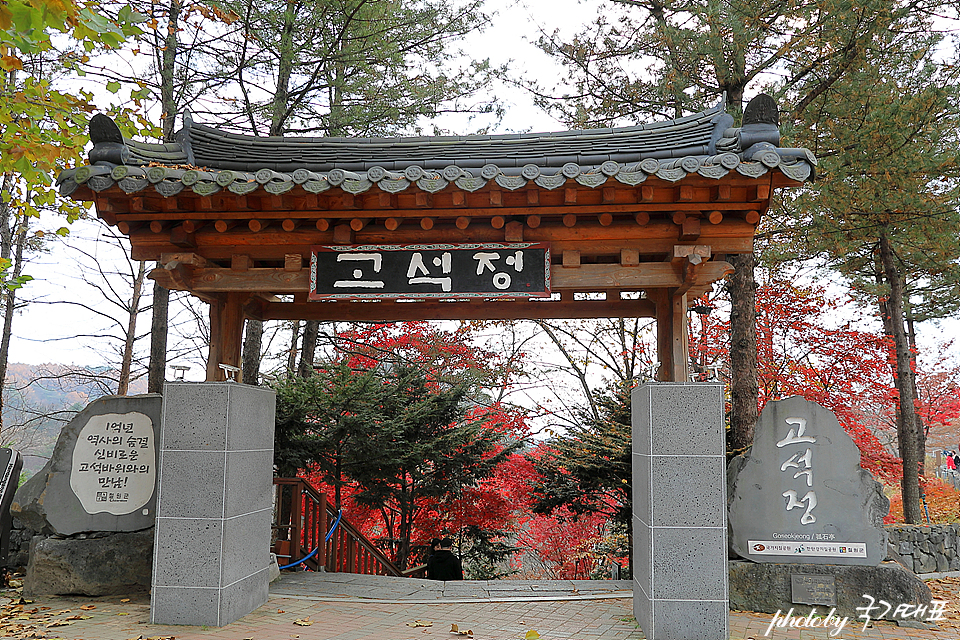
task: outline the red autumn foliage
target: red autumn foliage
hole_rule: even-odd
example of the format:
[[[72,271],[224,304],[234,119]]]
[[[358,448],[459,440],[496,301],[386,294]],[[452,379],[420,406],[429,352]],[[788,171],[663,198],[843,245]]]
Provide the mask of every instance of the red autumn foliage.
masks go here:
[[[925,505],[925,515],[929,515],[930,524],[943,524],[960,522],[960,491],[956,490],[953,486],[938,479],[927,478],[922,483]],[[884,524],[903,524],[902,496],[898,492],[890,498],[890,511],[884,520]]]
[[[889,363],[889,343],[884,337],[852,328],[849,323],[838,326],[831,318],[844,307],[844,303],[828,296],[823,288],[798,286],[786,280],[770,278],[757,288],[757,302],[759,410],[769,401],[798,395],[818,403],[834,413],[861,451],[861,466],[887,481],[896,481],[902,472],[899,459],[890,452],[877,437],[876,431],[886,426],[884,419],[892,412],[896,395]],[[707,339],[691,339],[694,357],[703,362],[728,361],[728,321],[711,316],[702,319],[706,324]]]

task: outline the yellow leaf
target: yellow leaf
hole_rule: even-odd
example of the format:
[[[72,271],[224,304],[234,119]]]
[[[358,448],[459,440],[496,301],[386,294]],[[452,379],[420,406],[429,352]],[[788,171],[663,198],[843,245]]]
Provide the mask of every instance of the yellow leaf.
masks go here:
[[[406,626],[417,628],[418,627],[432,627],[434,623],[430,622],[421,620],[416,620],[412,623],[406,623]]]
[[[120,600],[121,603],[125,603],[130,602],[130,600],[129,598],[125,598]]]
[[[23,65],[21,60],[17,56],[11,55],[6,55],[1,57],[0,58],[0,68],[6,71],[23,70]]]
[[[71,621],[63,620],[61,621],[54,621],[48,624],[46,628],[65,626],[75,624]]]
[[[119,616],[125,616],[130,615],[130,614],[126,612],[116,614]]]
[[[299,619],[295,620],[294,623],[295,624],[299,626],[309,626],[313,624],[313,621],[310,621],[308,616],[307,618]]]
[[[450,633],[468,637],[472,638],[474,634],[472,630],[460,631],[457,624],[452,624]]]
[[[539,640],[540,634],[536,631],[531,629],[527,631],[524,637],[525,640]]]
[[[92,610],[96,609],[96,605],[92,604],[89,604],[78,607],[82,610]]]

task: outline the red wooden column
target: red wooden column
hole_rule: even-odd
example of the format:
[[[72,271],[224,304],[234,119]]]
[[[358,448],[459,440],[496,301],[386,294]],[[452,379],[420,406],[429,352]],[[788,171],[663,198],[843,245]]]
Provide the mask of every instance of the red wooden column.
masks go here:
[[[226,379],[225,372],[219,365],[224,364],[240,368],[241,361],[242,335],[245,316],[243,305],[249,294],[238,292],[229,292],[212,299],[210,305],[210,345],[207,362],[206,381],[222,381]],[[241,382],[241,372],[237,372],[236,381]]]
[[[658,355],[661,364],[656,379],[663,382],[687,382],[689,377],[688,335],[687,318],[687,297],[685,293],[676,296],[676,289],[656,289],[653,296],[656,308]]]

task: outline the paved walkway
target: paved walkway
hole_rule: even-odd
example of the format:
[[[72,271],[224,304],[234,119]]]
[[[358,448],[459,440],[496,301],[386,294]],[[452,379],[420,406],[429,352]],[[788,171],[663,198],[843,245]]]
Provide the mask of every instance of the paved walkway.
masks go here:
[[[513,581],[442,583],[420,580],[333,574],[286,573],[272,588],[269,601],[254,612],[223,628],[150,625],[148,595],[97,598],[47,597],[30,602],[9,599],[0,613],[0,638],[84,640],[453,640],[466,637],[450,631],[455,624],[460,632],[471,631],[475,640],[523,640],[530,637],[545,640],[638,640],[645,638],[632,616],[630,582],[578,581],[525,582]],[[902,628],[890,622],[875,622],[863,632],[862,621],[851,621],[836,638],[852,640],[960,640],[960,593],[955,593],[947,609],[953,617],[929,629]],[[766,613],[730,612],[730,640],[829,640],[829,629],[775,629],[765,636],[772,617]]]

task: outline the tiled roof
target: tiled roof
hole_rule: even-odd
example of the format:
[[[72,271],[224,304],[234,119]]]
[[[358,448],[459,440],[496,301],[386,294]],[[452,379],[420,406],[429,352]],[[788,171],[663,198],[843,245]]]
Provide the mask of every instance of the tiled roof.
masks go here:
[[[754,179],[774,170],[799,183],[812,178],[817,159],[807,149],[781,148],[775,103],[768,96],[759,96],[747,106],[743,127],[732,128],[733,118],[720,105],[700,113],[673,120],[630,127],[527,134],[395,138],[330,138],[256,137],[237,134],[194,123],[188,112],[176,143],[158,144],[141,143],[125,139],[106,115],[92,118],[90,165],[64,171],[58,178],[62,195],[69,195],[82,183],[98,193],[115,185],[130,194],[152,188],[167,198],[187,188],[202,196],[225,190],[241,196],[262,189],[271,194],[283,194],[298,185],[310,193],[320,193],[334,186],[354,195],[375,189],[393,194],[414,187],[432,194],[452,184],[464,191],[478,191],[493,181],[503,189],[516,190],[533,184],[545,189],[558,189],[570,180],[595,189],[612,180],[633,186],[652,176],[674,183],[692,174],[718,180],[733,171]],[[188,164],[201,169],[171,168]]]

